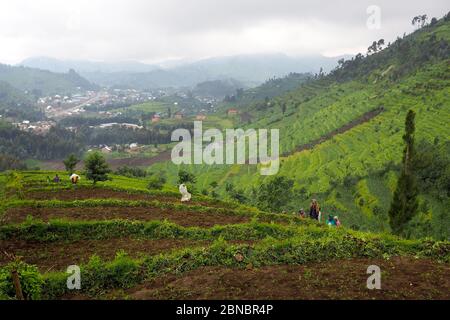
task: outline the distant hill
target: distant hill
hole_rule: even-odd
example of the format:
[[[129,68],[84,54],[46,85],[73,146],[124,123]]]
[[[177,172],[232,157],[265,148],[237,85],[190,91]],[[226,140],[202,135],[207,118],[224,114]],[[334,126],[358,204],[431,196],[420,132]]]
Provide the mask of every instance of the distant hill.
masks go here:
[[[28,92],[36,97],[54,94],[67,94],[76,92],[80,90],[90,90],[98,88],[73,70],[70,70],[66,73],[54,73],[49,71],[43,70],[20,66],[13,66],[0,64],[0,81],[4,81],[19,90]]]
[[[328,58],[321,56],[292,57],[282,54],[255,54],[253,55],[241,55],[225,57],[217,57],[200,60],[195,62],[182,64],[169,68],[158,68],[153,65],[149,65],[136,62],[119,63],[115,64],[81,61],[61,61],[49,58],[31,58],[23,61],[21,65],[58,72],[65,71],[71,68],[75,70],[90,81],[102,85],[146,89],[170,87],[194,87],[199,83],[208,81],[234,79],[249,87],[256,86],[273,77],[283,77],[292,72],[303,73],[317,73],[322,67],[325,72],[334,68],[341,57]]]
[[[203,73],[220,77],[228,77],[236,79],[250,86],[258,85],[271,78],[278,77],[282,77],[294,72],[297,73],[317,73],[321,68],[325,71],[329,71],[337,65],[337,61],[343,57],[330,58],[319,56],[291,57],[284,54],[256,54],[254,55],[244,55],[225,57],[219,57],[202,60],[185,66],[178,67],[176,70],[180,71],[193,70],[201,71]]]
[[[159,68],[156,66],[134,61],[126,61],[113,63],[81,60],[61,60],[49,57],[31,57],[22,61],[19,65],[34,68],[60,73],[66,73],[73,69],[80,73],[106,73],[125,72],[132,73],[149,72]]]
[[[226,80],[215,80],[202,82],[198,84],[194,87],[192,91],[194,95],[198,95],[220,99],[222,99],[226,96],[235,94],[237,90],[245,87],[243,84],[236,80],[232,79],[228,79]]]
[[[5,119],[13,119],[18,121],[23,120],[40,120],[44,118],[43,112],[39,111],[34,102],[34,98],[31,96],[26,94],[22,91],[15,88],[8,83],[4,81],[0,81],[0,120]]]
[[[0,108],[13,107],[20,107],[34,104],[31,97],[25,94],[21,91],[15,88],[8,83],[4,81],[0,81]]]
[[[234,106],[247,106],[258,102],[262,102],[285,93],[299,88],[301,84],[313,78],[313,75],[309,73],[291,73],[286,76],[278,78],[272,78],[266,81],[262,84],[256,87],[241,91],[225,97],[226,108],[230,102]]]

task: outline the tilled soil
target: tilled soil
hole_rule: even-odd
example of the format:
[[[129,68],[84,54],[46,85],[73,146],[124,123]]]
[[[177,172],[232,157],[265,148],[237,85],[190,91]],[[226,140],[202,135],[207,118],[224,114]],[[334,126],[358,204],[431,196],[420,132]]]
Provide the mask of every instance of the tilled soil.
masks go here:
[[[446,299],[450,299],[450,264],[441,264],[431,260],[395,257],[389,260],[369,259],[362,259],[340,260],[300,265],[291,265],[271,266],[255,269],[249,266],[245,269],[218,267],[204,267],[178,276],[174,275],[166,275],[126,291],[117,292],[110,292],[106,297],[113,298],[150,299]],[[367,285],[367,267],[374,264],[381,268],[381,289],[368,290]],[[73,298],[79,299],[88,297],[78,296]]]
[[[149,201],[156,200],[162,202],[181,203],[181,194],[179,198],[167,196],[158,196],[142,193],[130,193],[122,191],[118,191],[109,189],[91,188],[81,188],[83,187],[74,189],[53,191],[32,191],[26,193],[26,198],[34,200],[54,200],[71,201],[76,200],[99,199],[117,199],[134,201],[139,200]],[[182,203],[186,205],[201,205],[211,207],[220,207],[219,204],[201,201],[196,201],[194,198],[192,201]]]
[[[29,216],[46,221],[53,219],[62,218],[70,220],[110,220],[115,219],[138,220],[142,221],[161,220],[165,219],[185,227],[195,226],[202,227],[210,227],[217,225],[235,224],[248,222],[251,218],[243,216],[219,213],[210,213],[187,211],[177,211],[169,209],[135,207],[137,208],[119,207],[59,208],[35,208],[22,207],[18,208],[10,208],[1,218],[3,224],[18,223],[23,222]]]
[[[52,242],[48,243],[36,242],[31,242],[19,240],[0,240],[0,247],[3,249],[0,253],[0,265],[6,264],[8,260],[4,252],[15,254],[17,256],[21,256],[23,261],[27,263],[37,265],[41,272],[45,272],[51,270],[64,270],[70,265],[78,265],[86,263],[91,256],[95,254],[105,260],[111,260],[119,250],[124,250],[132,257],[136,258],[143,254],[148,255],[157,254],[184,247],[206,246],[211,243],[207,241],[197,241],[170,239],[161,239],[155,240],[124,238],[115,238],[104,240],[83,240],[71,242]]]

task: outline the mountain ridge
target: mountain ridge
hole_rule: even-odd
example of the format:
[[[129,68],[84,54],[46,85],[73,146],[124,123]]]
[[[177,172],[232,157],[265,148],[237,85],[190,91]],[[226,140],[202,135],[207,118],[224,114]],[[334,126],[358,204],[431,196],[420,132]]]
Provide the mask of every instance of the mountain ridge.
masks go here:
[[[336,66],[338,61],[342,56],[331,58],[318,55],[314,56],[292,57],[280,53],[275,54],[254,54],[207,58],[192,62],[183,63],[173,67],[160,67],[136,62],[132,70],[115,66],[114,71],[100,68],[104,66],[114,66],[114,63],[94,62],[83,61],[83,63],[90,65],[90,69],[86,68],[76,69],[77,65],[68,63],[65,67],[61,67],[63,61],[49,58],[52,63],[48,63],[40,58],[30,58],[23,61],[20,65],[35,67],[52,71],[64,71],[70,68],[75,70],[90,81],[100,85],[113,86],[136,87],[141,89],[171,87],[193,87],[200,82],[219,80],[234,79],[249,87],[258,85],[271,78],[285,76],[291,72],[306,73],[317,73],[322,67],[324,71],[329,71]],[[98,65],[97,71],[91,67],[96,64]],[[138,66],[142,66],[143,70],[137,70]],[[144,68],[154,68],[148,72]]]

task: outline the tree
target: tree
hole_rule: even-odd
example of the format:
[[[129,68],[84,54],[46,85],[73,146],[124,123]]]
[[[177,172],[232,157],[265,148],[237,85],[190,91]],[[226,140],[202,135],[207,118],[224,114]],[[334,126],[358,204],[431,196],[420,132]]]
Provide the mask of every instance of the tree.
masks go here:
[[[72,153],[72,154],[69,155],[63,162],[64,165],[66,170],[69,174],[73,173],[76,166],[80,160],[76,157],[76,155]]]
[[[288,178],[282,176],[278,176],[265,183],[261,184],[257,193],[257,202],[259,207],[264,210],[277,211],[286,206],[292,198],[292,189],[294,181]]]
[[[281,109],[283,114],[285,114],[287,107],[285,102],[282,102],[281,105]]]
[[[412,20],[411,24],[414,26],[416,26],[416,24],[418,28],[420,28],[424,27],[428,19],[428,16],[425,14],[421,15],[419,15],[414,17]]]
[[[88,180],[93,180],[94,185],[99,181],[105,181],[109,179],[107,174],[111,172],[105,159],[99,152],[94,152],[89,154],[85,160],[85,166],[86,176]]]
[[[162,189],[162,188],[166,182],[166,179],[164,175],[162,174],[156,174],[149,178],[148,189],[155,189],[159,190]]]
[[[368,47],[367,52],[369,54],[378,52],[377,51],[377,43],[378,42],[374,41],[371,46]]]
[[[195,184],[196,180],[195,176],[192,174],[184,170],[180,170],[178,173],[178,178],[179,176],[178,182],[179,184],[183,184],[190,183]]]
[[[383,48],[381,47],[385,44],[385,40],[383,39],[381,39],[377,41],[373,41],[372,45],[368,47],[368,54],[375,53],[382,50]]]
[[[402,169],[393,198],[389,212],[389,222],[393,233],[399,235],[405,235],[405,229],[408,223],[415,215],[417,213],[418,205],[417,197],[418,193],[417,183],[413,165],[415,157],[414,139],[415,127],[415,112],[409,109],[405,122],[405,133],[403,136],[403,140],[405,144],[402,162]]]

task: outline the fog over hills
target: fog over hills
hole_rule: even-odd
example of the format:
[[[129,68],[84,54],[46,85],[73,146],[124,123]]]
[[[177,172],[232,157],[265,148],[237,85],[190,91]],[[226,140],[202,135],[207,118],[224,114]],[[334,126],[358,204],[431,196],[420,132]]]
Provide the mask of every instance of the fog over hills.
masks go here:
[[[124,61],[111,63],[105,62],[81,60],[61,60],[49,57],[31,57],[22,61],[19,65],[46,70],[59,73],[65,73],[72,69],[73,69],[80,73],[101,72],[109,73],[116,72],[146,72],[155,70],[157,66],[147,64],[135,61]]]
[[[66,72],[72,68],[90,81],[102,85],[108,86],[131,87],[142,89],[169,87],[192,87],[201,82],[223,79],[234,79],[242,83],[246,86],[256,86],[270,78],[283,76],[291,72],[306,73],[316,73],[322,68],[326,72],[334,68],[341,57],[330,58],[318,55],[299,57],[293,57],[282,54],[252,54],[221,57],[214,57],[191,62],[182,63],[172,67],[164,67],[158,64],[147,64],[135,61],[119,62],[115,63],[109,62],[99,62],[79,60],[61,60],[45,57],[33,57],[22,61],[20,65],[56,72]]]

